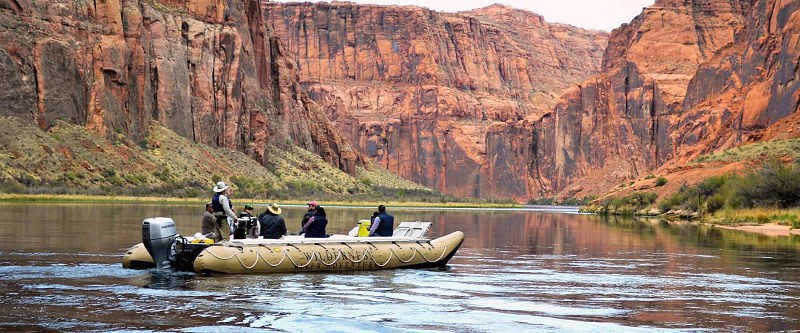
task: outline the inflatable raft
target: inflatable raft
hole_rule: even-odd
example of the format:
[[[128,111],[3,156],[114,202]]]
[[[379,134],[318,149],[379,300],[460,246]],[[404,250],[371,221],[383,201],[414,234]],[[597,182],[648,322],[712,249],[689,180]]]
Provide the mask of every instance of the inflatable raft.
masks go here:
[[[464,234],[459,231],[434,239],[423,238],[430,227],[431,222],[402,222],[395,230],[392,237],[362,237],[342,235],[333,235],[327,238],[305,238],[301,236],[285,236],[280,239],[239,239],[210,244],[197,239],[181,237],[175,233],[166,237],[174,227],[172,220],[167,218],[156,218],[143,221],[143,242],[130,248],[123,258],[123,267],[137,269],[154,267],[199,272],[254,274],[323,271],[343,271],[406,268],[427,268],[444,267],[457,251],[464,239]]]

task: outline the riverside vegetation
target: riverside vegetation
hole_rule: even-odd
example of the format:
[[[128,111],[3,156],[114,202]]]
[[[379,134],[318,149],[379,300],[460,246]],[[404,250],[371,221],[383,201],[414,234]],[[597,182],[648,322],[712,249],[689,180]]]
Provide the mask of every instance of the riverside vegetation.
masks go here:
[[[587,208],[587,210],[603,214],[638,215],[671,215],[687,218],[699,218],[713,223],[734,225],[776,223],[800,229],[800,160],[788,163],[775,159],[769,159],[742,173],[732,173],[709,177],[694,185],[682,185],[678,191],[658,201],[655,192],[635,192],[626,196],[617,196],[605,198]]]
[[[355,175],[350,175],[330,165],[317,155],[288,143],[281,147],[271,146],[268,165],[264,167],[241,152],[198,144],[180,136],[154,121],[151,125],[146,138],[140,142],[134,142],[119,133],[112,139],[99,136],[81,126],[60,121],[46,131],[16,117],[1,117],[0,124],[0,190],[6,200],[41,200],[48,195],[65,195],[84,199],[88,196],[121,196],[133,199],[145,197],[206,200],[213,185],[220,180],[234,185],[236,198],[291,200],[302,200],[310,198],[317,200],[347,202],[374,202],[379,201],[444,203],[468,201],[439,193],[409,181],[373,165],[358,166]],[[475,203],[511,204],[503,200],[483,200]]]
[[[610,196],[596,200],[583,209],[587,211],[603,214],[632,215],[659,215],[663,216],[696,219],[717,224],[737,225],[775,223],[800,228],[800,139],[779,139],[743,145],[723,151],[697,157],[688,165],[695,166],[711,163],[740,165],[743,171],[731,172],[709,177],[691,185],[684,183],[675,190],[665,193],[660,198],[654,191],[635,191],[626,195]],[[652,182],[650,186],[640,186],[644,188],[656,189],[668,183],[668,177],[649,175],[642,182]],[[621,188],[632,184],[620,184]],[[675,183],[681,179],[672,179]]]

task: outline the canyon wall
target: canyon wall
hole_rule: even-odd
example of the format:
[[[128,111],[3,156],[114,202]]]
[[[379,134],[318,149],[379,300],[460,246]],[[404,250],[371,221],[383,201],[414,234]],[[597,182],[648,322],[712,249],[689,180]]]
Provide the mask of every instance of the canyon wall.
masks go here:
[[[505,163],[521,167],[528,164],[523,155],[497,162],[495,146],[487,142],[487,135],[497,124],[518,121],[549,112],[564,89],[591,76],[599,71],[607,33],[548,23],[539,15],[498,5],[463,13],[442,13],[416,7],[360,5],[346,2],[326,3],[278,3],[264,2],[266,19],[296,62],[303,87],[362,153],[405,178],[444,192],[459,196],[488,197],[529,196],[523,179],[515,178],[518,174],[496,171],[494,163]]]
[[[197,143],[242,151],[264,166],[269,164],[269,147],[299,146],[322,156],[328,163],[353,175],[366,156],[406,178],[454,195],[493,198],[579,197],[602,192],[645,175],[682,168],[695,157],[755,141],[800,137],[800,2],[788,0],[660,0],[610,34],[548,23],[535,14],[498,5],[462,13],[442,13],[416,7],[355,5],[347,2],[282,4],[253,0],[0,0],[0,115],[25,119],[46,130],[58,120],[66,120],[112,139],[150,145],[142,141],[153,119]]]
[[[506,172],[516,173],[518,179],[528,179],[529,195],[572,197],[603,193],[616,185],[646,175],[675,157],[683,132],[677,124],[684,113],[682,106],[689,84],[699,67],[732,42],[736,32],[744,28],[746,16],[751,11],[752,1],[705,0],[687,1],[657,0],[654,5],[644,9],[635,19],[612,32],[603,60],[602,73],[566,90],[552,112],[538,119],[510,125],[513,129],[500,126],[490,136],[498,147],[508,147],[511,152],[522,146],[539,158],[534,162],[529,161],[522,171],[517,163]],[[529,132],[530,136],[508,137],[507,132]],[[514,159],[514,153],[504,152],[496,160]]]
[[[800,137],[800,118],[798,114],[800,53],[800,4],[796,1],[770,0],[724,1],[705,0],[701,1],[657,1],[631,22],[613,32],[604,58],[603,73],[569,90],[550,115],[532,125],[518,124],[514,127],[530,128],[539,135],[529,144],[539,149],[538,155],[554,156],[554,162],[546,164],[548,168],[529,173],[533,177],[550,174],[543,183],[551,191],[566,197],[603,193],[618,184],[651,174],[664,174],[685,168],[687,163],[700,155],[721,151],[754,141]]]
[[[58,0],[0,0],[0,106],[0,114],[24,118],[47,130],[56,120],[66,120],[111,138],[122,135],[136,142],[145,137],[149,122],[155,119],[182,136],[202,144],[242,151],[263,165],[269,162],[269,145],[282,146],[295,144],[320,155],[331,164],[352,174],[361,158],[314,103],[301,91],[293,61],[287,57],[276,37],[268,31],[263,21],[261,3],[256,0],[114,0],[92,1]]]
[[[682,104],[682,113],[671,120],[673,126],[672,137],[675,143],[675,158],[664,167],[674,167],[700,155],[721,150],[756,141],[800,137],[800,42],[800,1],[762,0],[753,5],[744,28],[738,31],[732,44],[722,50],[709,61],[701,65],[688,87],[686,97]]]
[[[798,1],[782,0],[658,0],[630,22],[613,31],[603,49],[604,34],[546,22],[538,15],[497,5],[457,14],[439,13],[415,7],[362,6],[349,3],[321,4],[269,4],[264,15],[298,63],[303,86],[362,152],[405,177],[451,194],[480,197],[510,197],[519,201],[546,196],[575,197],[604,193],[616,186],[653,173],[662,173],[681,167],[699,155],[719,151],[757,140],[800,136],[798,57]]]

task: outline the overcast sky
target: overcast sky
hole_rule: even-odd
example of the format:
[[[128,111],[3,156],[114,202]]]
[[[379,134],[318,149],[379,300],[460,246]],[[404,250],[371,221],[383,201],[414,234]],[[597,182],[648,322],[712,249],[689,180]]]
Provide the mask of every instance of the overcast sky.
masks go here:
[[[433,0],[425,1],[403,0],[355,0],[351,2],[388,5],[392,4],[401,5],[414,5],[428,8],[432,10],[454,12],[485,7],[495,3],[499,3],[521,9],[525,9],[544,16],[547,22],[565,23],[584,28],[610,31],[624,23],[628,23],[641,12],[642,8],[653,4],[655,0],[506,0]],[[276,0],[283,2],[290,2],[287,0]],[[318,1],[308,0],[312,2]]]

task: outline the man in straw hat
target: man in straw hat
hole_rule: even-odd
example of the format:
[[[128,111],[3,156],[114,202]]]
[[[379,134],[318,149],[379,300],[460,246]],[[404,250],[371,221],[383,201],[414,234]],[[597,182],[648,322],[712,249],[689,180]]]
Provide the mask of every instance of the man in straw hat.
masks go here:
[[[280,216],[281,212],[281,208],[275,203],[271,203],[264,212],[259,216],[259,220],[261,231],[260,235],[267,239],[278,239],[287,234],[287,230],[285,220]]]
[[[232,231],[232,227],[237,218],[233,210],[233,205],[228,196],[229,196],[231,192],[230,187],[221,181],[214,186],[213,190],[215,193],[212,198],[212,207],[219,226],[222,233],[221,238],[223,240],[228,240]]]

